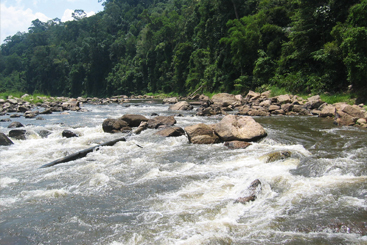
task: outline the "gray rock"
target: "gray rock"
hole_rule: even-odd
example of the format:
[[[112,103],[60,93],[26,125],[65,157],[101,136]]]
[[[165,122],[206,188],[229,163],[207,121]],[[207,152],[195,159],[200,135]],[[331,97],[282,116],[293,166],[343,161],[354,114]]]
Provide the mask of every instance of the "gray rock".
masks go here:
[[[15,129],[10,131],[9,132],[9,137],[14,138],[18,140],[25,140],[26,138],[26,130]]]
[[[4,133],[0,133],[0,146],[6,146],[14,144]]]
[[[79,136],[75,133],[69,130],[64,130],[62,133],[62,137],[68,138],[77,137]]]
[[[24,127],[24,125],[19,122],[12,122],[9,126],[8,124],[8,128],[17,128]]]

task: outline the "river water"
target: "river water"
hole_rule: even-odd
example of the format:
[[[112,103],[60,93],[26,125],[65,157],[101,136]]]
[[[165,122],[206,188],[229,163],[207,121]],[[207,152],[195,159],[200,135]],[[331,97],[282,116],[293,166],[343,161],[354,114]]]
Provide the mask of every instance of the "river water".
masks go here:
[[[140,114],[150,118],[153,112],[162,115],[176,115],[166,105],[131,102],[129,107],[125,105],[84,106],[89,112],[70,112],[69,116],[57,113],[42,116],[47,120],[40,120],[19,118],[14,120],[26,124],[27,140],[14,140],[14,145],[0,147],[0,244],[233,244],[367,244],[366,228],[367,224],[366,200],[367,194],[367,130],[358,128],[334,126],[332,120],[312,117],[298,117],[278,116],[254,118],[267,130],[268,137],[246,149],[230,150],[222,144],[206,145],[190,145],[186,137],[166,138],[154,135],[157,130],[149,129],[138,135],[127,136],[127,141],[103,147],[81,159],[47,168],[38,168],[42,165],[83,149],[124,136],[124,134],[105,134],[101,126],[104,119],[120,117],[124,114]],[[198,123],[214,124],[222,117],[196,117],[193,112],[180,112],[182,116],[176,116],[177,126],[184,127]],[[249,195],[248,187],[257,178],[262,184],[255,201],[244,204],[234,202],[237,198]],[[292,158],[266,163],[260,156],[278,150],[292,151]],[[79,134],[78,138],[61,138],[61,131],[69,129]],[[42,138],[38,133],[45,128],[52,133],[46,138]],[[9,123],[1,122],[0,131],[7,134]]]

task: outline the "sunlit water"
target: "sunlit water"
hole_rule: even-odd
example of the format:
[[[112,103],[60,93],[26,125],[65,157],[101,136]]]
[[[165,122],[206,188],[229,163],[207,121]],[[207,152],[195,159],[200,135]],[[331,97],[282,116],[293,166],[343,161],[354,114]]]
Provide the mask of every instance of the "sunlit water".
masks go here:
[[[127,136],[127,141],[104,147],[81,159],[47,168],[39,169],[42,165],[70,154],[125,135],[104,133],[101,126],[104,119],[120,117],[125,114],[140,114],[150,118],[153,112],[162,115],[174,115],[179,113],[168,111],[168,106],[159,104],[132,103],[130,107],[123,105],[93,106],[87,105],[88,112],[70,112],[69,116],[58,113],[42,116],[46,120],[24,119],[12,119],[27,125],[27,140],[14,140],[14,146],[0,146],[0,244],[211,244],[367,244],[366,228],[367,162],[367,131],[359,128],[334,126],[331,120],[312,117],[290,117],[274,116],[255,119],[262,124],[268,133],[268,137],[246,149],[230,150],[222,144],[206,145],[191,145],[185,136],[174,138],[166,138],[154,135],[157,130],[149,129],[138,135]],[[183,116],[176,116],[177,126],[184,127],[198,123],[214,124],[222,117],[196,117],[193,112],[180,112]],[[248,187],[254,179],[260,179],[262,187],[255,201],[244,204],[234,202],[237,198],[249,195]],[[260,156],[279,149],[292,151],[292,158],[269,163],[265,163]],[[70,129],[79,134],[78,138],[61,138],[61,131]],[[2,122],[0,126],[1,133],[9,133],[8,123]],[[52,133],[46,138],[42,138],[38,133],[45,128]]]

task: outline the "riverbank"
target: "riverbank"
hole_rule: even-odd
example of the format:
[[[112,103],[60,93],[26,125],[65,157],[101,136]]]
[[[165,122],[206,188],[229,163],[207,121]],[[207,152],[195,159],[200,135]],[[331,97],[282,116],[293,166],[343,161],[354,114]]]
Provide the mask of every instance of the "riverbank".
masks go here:
[[[258,116],[291,115],[329,117],[334,119],[335,124],[342,126],[359,126],[367,128],[367,117],[366,108],[365,104],[351,105],[351,103],[357,101],[347,94],[344,95],[317,95],[306,97],[302,97],[297,95],[281,94],[284,90],[274,89],[274,91],[267,91],[260,93],[250,91],[245,95],[234,95],[226,93],[215,94],[210,97],[203,94],[190,97],[169,97],[165,94],[160,94],[136,95],[128,96],[124,95],[114,96],[110,98],[84,97],[73,98],[65,97],[54,97],[38,95],[31,95],[25,94],[16,98],[14,95],[9,95],[0,99],[0,115],[3,116],[12,113],[11,117],[16,118],[17,117],[36,118],[40,115],[56,112],[67,113],[66,111],[83,111],[83,104],[106,105],[115,103],[120,104],[128,103],[132,100],[144,100],[152,103],[157,100],[170,105],[169,110],[192,110],[194,105],[198,107],[196,115],[200,116],[225,115],[232,112],[239,115]],[[189,104],[181,104],[184,100]]]

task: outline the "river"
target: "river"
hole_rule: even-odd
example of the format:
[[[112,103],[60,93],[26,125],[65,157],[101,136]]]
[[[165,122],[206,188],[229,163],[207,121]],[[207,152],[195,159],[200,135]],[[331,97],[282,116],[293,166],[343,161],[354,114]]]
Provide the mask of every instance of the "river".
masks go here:
[[[125,135],[104,133],[101,126],[104,119],[120,117],[125,114],[140,114],[150,118],[152,113],[163,115],[174,115],[178,112],[170,112],[167,105],[134,101],[129,104],[117,105],[84,105],[88,112],[70,112],[69,116],[58,113],[43,116],[45,120],[26,119],[22,118],[13,119],[26,125],[27,140],[14,140],[14,146],[0,146],[0,244],[174,244],[367,244],[367,202],[367,130],[354,127],[336,127],[332,120],[313,117],[274,116],[254,118],[267,130],[267,137],[245,149],[231,150],[222,144],[206,145],[191,145],[185,136],[168,138],[157,136],[154,129],[145,130],[139,135],[127,136],[127,141],[103,147],[81,159],[47,168],[38,167],[72,153]],[[214,124],[222,117],[195,117],[195,111],[181,112],[182,116],[176,116],[177,126],[184,127],[198,123]],[[257,178],[262,184],[256,200],[245,204],[234,202],[238,198],[248,195],[248,186]],[[287,150],[292,152],[291,158],[268,163],[262,160],[261,156],[271,151]],[[76,138],[61,138],[61,132],[68,128],[81,136]],[[7,134],[9,122],[0,122],[0,131]],[[38,133],[45,128],[52,133],[46,138],[42,138]]]

